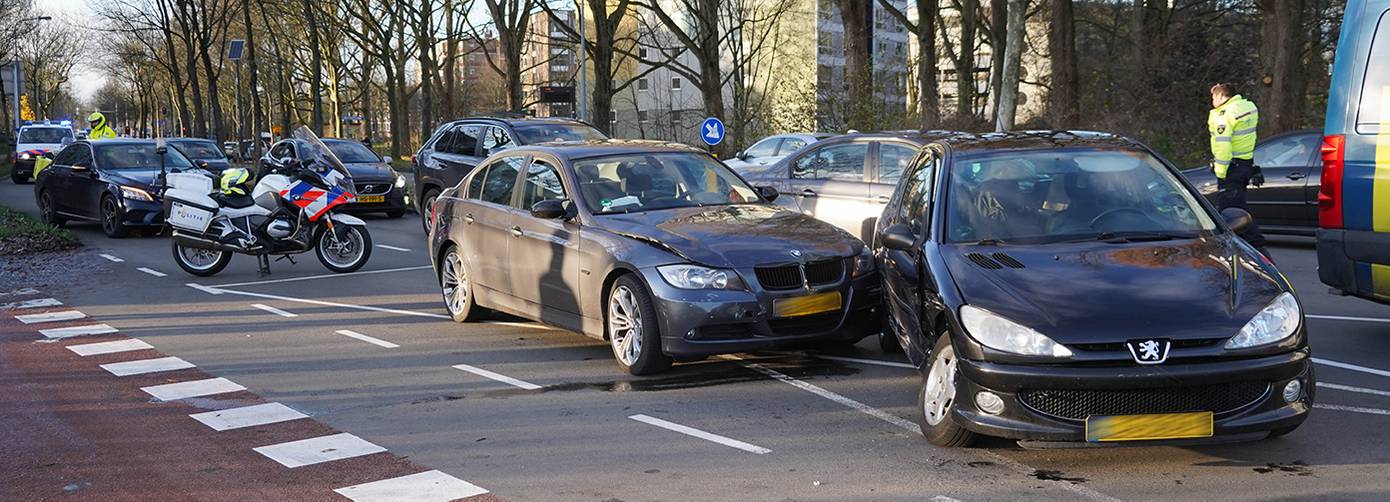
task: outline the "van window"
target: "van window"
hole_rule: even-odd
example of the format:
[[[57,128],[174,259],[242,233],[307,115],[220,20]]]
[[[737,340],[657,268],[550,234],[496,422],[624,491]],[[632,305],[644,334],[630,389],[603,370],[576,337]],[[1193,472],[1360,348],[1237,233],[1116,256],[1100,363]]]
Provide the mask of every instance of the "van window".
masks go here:
[[[1390,10],[1382,14],[1372,41],[1367,61],[1365,76],[1362,87],[1357,118],[1358,133],[1362,126],[1371,126],[1364,132],[1377,133],[1382,125],[1390,127],[1390,118],[1384,110],[1390,109],[1390,103],[1384,103],[1390,93],[1390,66],[1384,63],[1390,59]]]

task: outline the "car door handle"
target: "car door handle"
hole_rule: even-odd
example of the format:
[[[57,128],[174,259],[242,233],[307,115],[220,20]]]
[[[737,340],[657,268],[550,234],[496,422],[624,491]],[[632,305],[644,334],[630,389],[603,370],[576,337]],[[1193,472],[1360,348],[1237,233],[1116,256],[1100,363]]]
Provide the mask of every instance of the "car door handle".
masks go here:
[[[892,196],[884,195],[878,195],[877,199],[879,203],[887,204],[890,200]]]
[[[522,229],[518,226],[513,226],[509,229],[513,236],[518,237],[522,237],[523,233]]]
[[[817,193],[813,190],[808,188],[809,189],[805,189],[801,192],[801,196],[806,197],[817,197]]]
[[[463,219],[465,223],[470,224],[474,223],[475,220],[471,213],[465,215]]]
[[[1287,175],[1287,178],[1291,180],[1299,180],[1305,178],[1306,176],[1305,174],[1298,172],[1294,172]]]

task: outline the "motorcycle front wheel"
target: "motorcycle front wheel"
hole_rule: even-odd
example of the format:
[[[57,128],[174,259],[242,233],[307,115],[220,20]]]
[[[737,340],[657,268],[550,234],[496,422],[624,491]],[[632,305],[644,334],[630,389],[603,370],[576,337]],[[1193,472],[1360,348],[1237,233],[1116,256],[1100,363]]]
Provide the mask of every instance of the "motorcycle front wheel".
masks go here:
[[[221,271],[229,264],[232,254],[231,252],[185,246],[173,241],[172,248],[174,259],[181,269],[190,274],[203,277],[213,276]]]
[[[370,235],[364,226],[337,224],[331,229],[325,228],[320,234],[315,247],[315,253],[322,264],[331,271],[337,273],[346,273],[356,271],[366,264],[371,254],[372,244]]]

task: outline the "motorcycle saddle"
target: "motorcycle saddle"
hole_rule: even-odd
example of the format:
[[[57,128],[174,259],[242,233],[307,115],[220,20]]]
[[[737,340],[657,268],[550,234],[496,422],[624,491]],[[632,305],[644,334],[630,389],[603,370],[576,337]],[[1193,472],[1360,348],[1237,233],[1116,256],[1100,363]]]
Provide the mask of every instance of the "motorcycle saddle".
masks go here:
[[[213,195],[213,198],[222,206],[230,208],[239,209],[246,208],[255,205],[255,201],[252,196],[244,194],[224,194],[218,193]]]

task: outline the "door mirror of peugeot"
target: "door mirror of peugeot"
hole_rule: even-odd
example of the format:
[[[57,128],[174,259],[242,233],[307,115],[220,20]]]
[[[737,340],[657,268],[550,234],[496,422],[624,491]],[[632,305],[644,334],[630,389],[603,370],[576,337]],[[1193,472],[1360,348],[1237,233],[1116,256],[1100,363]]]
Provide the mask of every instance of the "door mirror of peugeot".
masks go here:
[[[738,159],[739,160],[747,160],[748,156],[747,158],[746,152],[742,151],[741,151],[734,153],[734,158]]]
[[[543,200],[536,203],[532,206],[531,211],[532,216],[541,219],[560,219],[568,216],[568,211],[565,205],[565,200],[551,199],[549,200]]]
[[[780,193],[776,187],[768,186],[759,186],[755,187],[759,195],[765,200],[769,202],[773,202],[779,197]]]
[[[1227,226],[1234,232],[1241,232],[1253,222],[1253,218],[1251,214],[1241,208],[1227,208],[1222,210],[1221,214]]]
[[[916,238],[908,225],[900,223],[889,226],[884,230],[878,239],[888,248],[898,250],[907,250],[912,248],[915,244]]]
[[[384,156],[382,162],[387,165],[390,166],[393,162],[393,158],[389,156]]]

